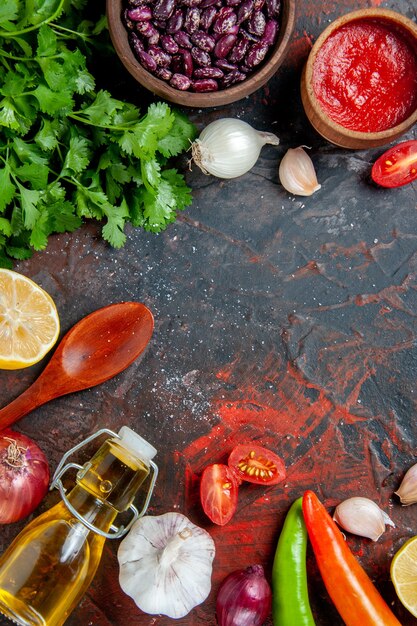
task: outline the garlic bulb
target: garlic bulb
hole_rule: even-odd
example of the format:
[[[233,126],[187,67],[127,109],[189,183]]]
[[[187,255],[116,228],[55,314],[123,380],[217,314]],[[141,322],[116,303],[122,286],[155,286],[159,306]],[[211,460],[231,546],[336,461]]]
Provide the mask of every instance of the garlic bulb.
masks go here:
[[[281,183],[286,190],[295,195],[306,196],[310,196],[322,186],[318,183],[314,166],[311,159],[302,146],[288,150],[282,159],[279,166],[279,178]]]
[[[209,533],[190,522],[188,518],[179,513],[170,512],[159,516],[145,516],[137,520],[121,543],[118,550],[119,580],[122,590],[131,597],[142,611],[149,614],[163,614],[176,619],[185,616],[196,606],[206,599],[211,589],[212,564],[215,553],[214,543]]]
[[[266,144],[279,145],[279,139],[273,133],[258,131],[244,121],[233,118],[224,118],[215,121],[206,126],[198,138],[193,143],[191,147],[193,160],[205,174],[211,174],[219,178],[228,179],[239,177],[249,171],[257,161],[262,147]]]
[[[417,502],[417,463],[408,469],[401,483],[399,489],[394,493],[399,496],[400,500],[403,505],[410,505]]]
[[[342,528],[348,532],[377,541],[385,530],[385,526],[388,525],[395,527],[395,525],[386,513],[380,509],[376,503],[365,497],[351,497],[338,505],[335,510],[333,518]]]

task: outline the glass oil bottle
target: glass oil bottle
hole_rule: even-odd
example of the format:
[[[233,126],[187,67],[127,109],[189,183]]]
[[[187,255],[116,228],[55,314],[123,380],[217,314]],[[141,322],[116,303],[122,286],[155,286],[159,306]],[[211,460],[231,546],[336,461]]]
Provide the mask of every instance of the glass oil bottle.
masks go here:
[[[98,567],[106,538],[119,538],[126,534],[136,519],[145,514],[159,470],[152,460],[156,449],[125,425],[117,434],[104,428],[65,454],[55,473],[51,487],[58,487],[63,500],[28,524],[0,558],[0,612],[16,623],[23,626],[61,626],[79,602],[90,584]],[[65,462],[71,454],[97,437],[105,434],[109,435],[93,457],[83,466]],[[150,482],[143,508],[140,513],[132,503],[140,487],[149,476]],[[60,478],[70,468],[78,469],[75,485],[67,495]],[[134,514],[127,526],[115,527],[113,523],[117,515],[128,509]]]

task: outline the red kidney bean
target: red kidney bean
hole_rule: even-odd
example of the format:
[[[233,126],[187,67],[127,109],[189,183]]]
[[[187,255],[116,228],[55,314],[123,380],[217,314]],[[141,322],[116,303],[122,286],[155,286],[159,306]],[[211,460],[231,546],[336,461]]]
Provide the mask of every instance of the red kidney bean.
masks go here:
[[[193,74],[194,68],[193,58],[191,53],[190,51],[186,49],[181,49],[180,52],[182,56],[183,66],[183,73],[189,78],[191,78]]]
[[[143,51],[139,51],[138,55],[141,63],[143,67],[147,70],[151,72],[154,72],[157,68],[157,64],[150,54],[142,50]]]
[[[241,82],[246,79],[246,74],[238,70],[233,70],[225,75],[221,82],[223,87],[228,87],[233,84],[235,84],[239,82]]]
[[[229,62],[228,60],[220,58],[215,61],[215,66],[218,67],[226,72],[236,70],[238,69],[237,65]]]
[[[193,75],[195,79],[211,78],[218,79],[222,78],[224,76],[224,72],[219,68],[210,66],[211,67],[201,67],[195,68]]]
[[[157,0],[157,1],[153,9],[153,14],[156,19],[161,19],[165,20],[170,18],[174,11],[175,7],[175,0]]]
[[[188,77],[183,74],[178,73],[174,73],[170,79],[169,83],[173,87],[179,90],[184,91],[188,90],[191,86],[192,82],[191,81]]]
[[[166,31],[167,24],[167,20],[161,20],[153,19],[153,24],[157,29],[160,33],[162,33]]]
[[[199,6],[203,9],[209,7],[216,5],[218,0],[202,0]]]
[[[225,35],[218,40],[215,46],[214,51],[215,56],[219,59],[222,58],[226,58],[229,53],[233,47],[237,39],[236,35],[232,34],[227,34],[229,35]]]
[[[266,2],[267,16],[271,18],[277,17],[279,15],[281,7],[281,1],[279,0],[266,0]]]
[[[136,28],[137,32],[141,34],[148,39],[150,44],[154,44],[158,43],[159,39],[159,32],[153,25],[150,21],[136,22]]]
[[[178,44],[180,47],[184,48],[191,49],[192,45],[192,43],[188,34],[181,30],[173,34],[174,39]]]
[[[147,6],[139,6],[139,7],[132,9],[127,12],[127,16],[130,20],[135,21],[144,21],[152,19],[152,10]]]
[[[251,16],[248,22],[248,30],[253,34],[259,37],[262,37],[265,31],[266,19],[264,15],[261,11],[254,11]]]
[[[262,43],[267,44],[265,45],[271,46],[275,43],[278,31],[278,25],[277,20],[271,19],[266,22],[264,33],[262,39]]]
[[[204,51],[209,52],[213,50],[215,46],[215,41],[213,37],[207,33],[201,30],[198,30],[190,35],[191,41],[199,48]]]
[[[228,57],[228,60],[233,63],[238,63],[242,61],[248,50],[250,43],[248,37],[241,37],[236,43],[232,49]]]
[[[254,0],[243,0],[238,10],[237,17],[239,23],[246,21],[250,16],[253,10],[253,8]]]
[[[148,0],[128,0],[127,5],[130,8],[135,8],[137,7],[148,3]]]
[[[128,39],[131,47],[136,57],[140,60],[139,53],[140,52],[144,51],[144,45],[141,40],[137,35],[137,34],[133,32],[129,32]]]
[[[129,10],[125,9],[122,14],[122,20],[126,29],[129,31],[133,31],[135,28],[135,22],[128,17],[128,11]]]
[[[198,30],[200,26],[201,12],[198,7],[188,7],[185,14],[184,27],[186,31],[190,34]]]
[[[217,81],[214,79],[207,78],[207,79],[194,80],[192,84],[192,88],[195,92],[199,93],[203,93],[217,91],[219,87]]]
[[[173,74],[171,70],[166,67],[158,67],[155,71],[155,75],[162,80],[166,81],[170,80]]]
[[[257,42],[259,41],[259,37],[251,33],[247,30],[243,28],[241,28],[240,31],[241,35],[245,37],[251,41],[256,43]]]
[[[183,58],[182,54],[174,54],[172,58],[171,69],[173,73],[179,73],[179,74],[183,73]]]
[[[158,66],[162,67],[166,67],[170,66],[172,59],[171,55],[166,53],[160,47],[156,46],[149,46],[147,51],[150,56],[155,60]]]
[[[210,28],[217,14],[217,10],[216,7],[212,6],[203,10],[201,14],[200,25],[203,30],[208,31]]]
[[[192,57],[197,64],[197,65],[202,66],[210,66],[211,64],[211,58],[209,54],[205,51],[195,46],[195,47],[191,48],[191,53]]]
[[[246,57],[246,66],[251,69],[252,69],[261,63],[264,59],[268,51],[269,47],[261,42],[258,42],[251,45]]]
[[[229,6],[226,6],[221,8],[215,21],[214,20],[213,28],[214,32],[220,34],[224,34],[228,33],[229,29],[235,25],[237,21],[237,16],[233,8]]]
[[[168,34],[161,36],[161,45],[164,50],[168,53],[170,54],[174,54],[178,52],[179,48],[179,46],[172,36]]]
[[[279,14],[281,10],[281,0],[123,0],[122,19],[127,31],[129,44],[134,54],[145,69],[181,91],[191,90],[202,93],[227,88],[245,79],[263,62],[270,48],[275,44],[279,30]]]
[[[172,15],[168,20],[166,31],[169,34],[173,34],[180,31],[182,28],[184,19],[182,9],[175,9]]]

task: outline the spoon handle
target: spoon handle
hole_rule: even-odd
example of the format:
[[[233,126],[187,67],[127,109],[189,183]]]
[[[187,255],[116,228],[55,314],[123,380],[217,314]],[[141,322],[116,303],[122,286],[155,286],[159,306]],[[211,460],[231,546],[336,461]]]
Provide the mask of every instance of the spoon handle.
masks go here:
[[[43,385],[36,380],[33,384],[14,400],[0,410],[0,431],[10,426],[22,417],[34,409],[48,401],[53,396],[49,397],[45,392]]]

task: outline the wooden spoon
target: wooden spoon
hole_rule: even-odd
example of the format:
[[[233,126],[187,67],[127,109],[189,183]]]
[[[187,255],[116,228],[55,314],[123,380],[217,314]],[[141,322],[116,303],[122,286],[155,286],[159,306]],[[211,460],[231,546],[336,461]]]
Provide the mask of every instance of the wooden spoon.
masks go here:
[[[153,315],[145,305],[137,302],[125,302],[106,306],[95,311],[82,319],[64,336],[46,367],[34,383],[12,402],[0,410],[0,430],[9,426],[32,410],[54,398],[70,393],[95,386],[113,377],[129,366],[144,350],[152,336],[154,325]]]

